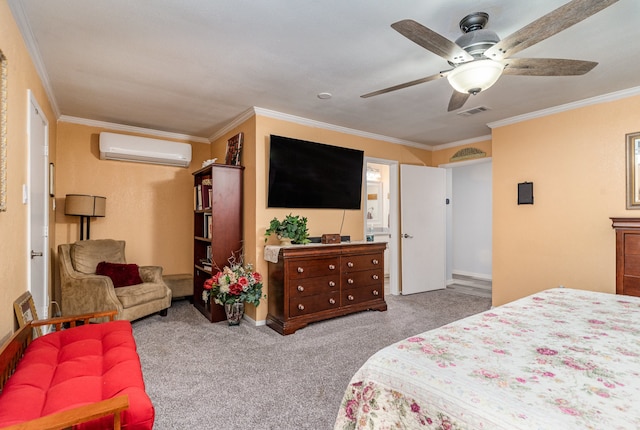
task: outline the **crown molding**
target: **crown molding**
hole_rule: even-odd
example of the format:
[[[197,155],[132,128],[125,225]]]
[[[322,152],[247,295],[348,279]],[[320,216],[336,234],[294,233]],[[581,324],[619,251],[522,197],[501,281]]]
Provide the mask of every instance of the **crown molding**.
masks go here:
[[[192,142],[205,143],[209,144],[211,142],[206,138],[184,134],[161,131],[147,128],[94,120],[93,120],[63,115],[59,117],[58,122],[64,122],[108,129],[113,131],[117,131],[142,134],[157,137],[168,139],[185,140]]]
[[[414,147],[426,150],[432,151],[432,148],[415,142],[399,139],[377,134],[335,125],[302,117],[297,116],[253,106],[236,117],[227,125],[210,137],[211,142],[228,132],[253,116],[261,116],[285,121],[306,126],[328,130],[391,143]]]
[[[14,19],[17,25],[35,68],[39,76],[50,103],[51,107],[56,118],[60,117],[60,111],[47,73],[39,51],[35,42],[35,37],[27,19],[23,4],[20,0],[8,0],[8,4],[12,13]]]
[[[554,107],[533,112],[489,123],[486,125],[491,129],[510,125],[529,120],[551,115],[584,107],[613,101],[638,95],[640,94],[640,86],[614,92],[561,105]]]
[[[415,142],[405,140],[359,130],[340,126],[327,123],[297,116],[261,108],[254,106],[255,114],[263,116],[295,123],[311,127],[320,128],[328,130],[375,140],[384,141],[390,143],[414,147],[425,150],[432,150],[432,148]]]
[[[236,127],[240,125],[255,115],[256,115],[255,108],[251,107],[240,114],[228,123],[222,128],[209,137],[209,142],[212,143],[216,140]]]

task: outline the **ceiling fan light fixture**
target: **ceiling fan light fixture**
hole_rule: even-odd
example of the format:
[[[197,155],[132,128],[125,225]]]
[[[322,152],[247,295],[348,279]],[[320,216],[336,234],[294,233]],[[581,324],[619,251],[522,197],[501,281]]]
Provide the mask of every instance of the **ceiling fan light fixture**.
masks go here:
[[[447,76],[450,85],[457,91],[461,93],[477,94],[479,92],[487,89],[496,83],[503,71],[505,65],[492,60],[487,59],[483,60],[477,60],[467,63],[461,65],[452,70]]]

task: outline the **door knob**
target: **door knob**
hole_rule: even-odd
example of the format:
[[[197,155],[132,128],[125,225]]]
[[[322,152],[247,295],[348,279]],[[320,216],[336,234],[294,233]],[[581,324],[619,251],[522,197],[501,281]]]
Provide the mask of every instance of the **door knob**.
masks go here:
[[[402,235],[403,238],[412,238],[414,237],[410,235],[405,233],[405,234]]]
[[[32,250],[31,253],[31,259],[35,258],[36,257],[42,257],[43,255],[43,253],[41,252],[36,252]]]

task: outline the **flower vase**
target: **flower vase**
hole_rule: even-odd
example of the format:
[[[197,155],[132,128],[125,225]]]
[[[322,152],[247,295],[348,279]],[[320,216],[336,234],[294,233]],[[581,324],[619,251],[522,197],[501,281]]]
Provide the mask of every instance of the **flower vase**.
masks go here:
[[[280,246],[291,246],[292,244],[292,240],[291,238],[278,236],[278,237],[280,241]]]
[[[229,326],[239,325],[244,313],[244,302],[235,302],[233,303],[227,303],[224,305],[228,323]]]

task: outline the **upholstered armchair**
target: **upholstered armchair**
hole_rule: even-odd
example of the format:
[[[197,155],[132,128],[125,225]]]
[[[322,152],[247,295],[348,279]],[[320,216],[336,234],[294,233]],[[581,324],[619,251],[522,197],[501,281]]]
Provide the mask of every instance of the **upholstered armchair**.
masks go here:
[[[136,267],[131,264],[127,265],[124,252],[125,242],[119,240],[104,239],[79,241],[72,244],[63,244],[58,246],[61,284],[61,306],[63,315],[75,315],[117,309],[116,319],[131,321],[158,312],[165,317],[171,304],[172,292],[162,279],[162,268],[158,266],[146,266]],[[124,282],[121,275],[123,269],[129,272],[136,269],[138,273],[128,273]],[[110,276],[96,274],[97,267],[99,273],[106,273]],[[104,267],[109,267],[112,272],[106,272]],[[142,283],[127,285],[137,281],[142,281]],[[114,279],[117,284],[126,286],[115,286]]]

